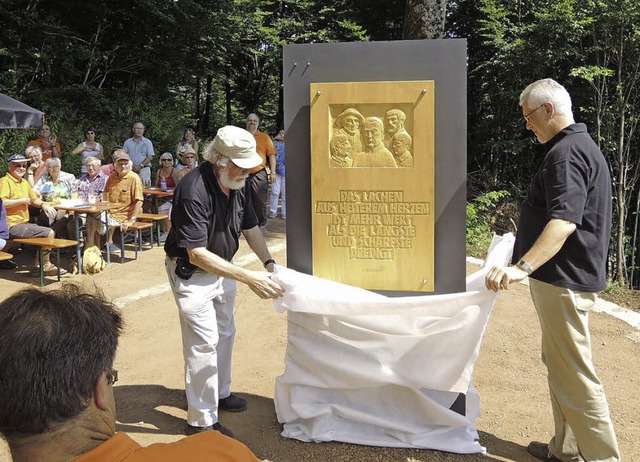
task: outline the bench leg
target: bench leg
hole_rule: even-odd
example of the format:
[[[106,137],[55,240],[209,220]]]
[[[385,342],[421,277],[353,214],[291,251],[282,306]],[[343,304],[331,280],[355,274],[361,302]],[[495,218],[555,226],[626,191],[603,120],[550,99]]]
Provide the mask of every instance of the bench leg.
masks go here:
[[[45,286],[44,275],[44,267],[43,269],[44,262],[44,258],[43,254],[44,250],[40,247],[39,249],[38,247],[39,264],[40,270],[40,278],[41,286]]]

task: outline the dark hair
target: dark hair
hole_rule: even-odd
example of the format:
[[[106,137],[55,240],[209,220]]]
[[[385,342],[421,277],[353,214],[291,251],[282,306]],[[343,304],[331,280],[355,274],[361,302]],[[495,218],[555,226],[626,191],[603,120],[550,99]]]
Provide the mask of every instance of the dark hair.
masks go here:
[[[60,289],[51,291],[29,288],[20,291],[0,303],[0,432],[7,436],[15,433],[38,434],[50,429],[52,424],[69,420],[84,411],[91,401],[95,387],[102,373],[112,366],[123,321],[115,306],[100,293],[85,293],[75,285],[67,284]]]
[[[84,132],[84,135],[86,138],[87,132],[92,131],[96,134],[97,134],[97,132],[95,128],[91,127],[87,128],[86,128]]]

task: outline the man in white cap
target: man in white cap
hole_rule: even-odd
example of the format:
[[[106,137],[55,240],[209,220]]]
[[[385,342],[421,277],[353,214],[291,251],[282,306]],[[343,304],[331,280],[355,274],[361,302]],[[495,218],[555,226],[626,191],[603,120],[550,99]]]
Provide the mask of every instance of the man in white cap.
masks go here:
[[[251,170],[263,161],[256,151],[255,137],[246,130],[232,126],[225,126],[218,130],[216,137],[204,150],[204,162],[179,182],[175,190],[171,218],[172,226],[165,244],[167,273],[179,311],[180,316],[185,362],[185,388],[188,402],[187,433],[191,434],[208,430],[217,430],[229,436],[233,433],[218,422],[218,409],[239,413],[247,408],[247,401],[231,393],[231,359],[235,333],[234,308],[237,281],[247,284],[251,290],[264,299],[279,298],[284,290],[269,277],[275,266],[259,227],[246,180]],[[238,249],[241,232],[249,245],[269,272],[249,270],[231,263]]]

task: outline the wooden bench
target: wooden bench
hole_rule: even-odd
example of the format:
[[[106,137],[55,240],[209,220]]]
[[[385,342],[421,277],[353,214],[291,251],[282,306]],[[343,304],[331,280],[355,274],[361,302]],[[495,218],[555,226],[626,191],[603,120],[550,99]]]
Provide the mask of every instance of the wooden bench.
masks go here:
[[[145,229],[151,229],[155,225],[151,222],[136,221],[129,226],[126,231],[120,231],[121,257],[121,262],[124,263],[125,261],[125,251],[124,242],[125,234],[129,232],[133,232],[134,236],[134,240],[135,260],[138,256],[138,250],[142,250],[142,231]],[[153,237],[150,240],[150,248],[153,249]]]
[[[38,247],[38,252],[40,271],[40,278],[41,286],[45,286],[44,277],[45,276],[44,269],[44,251],[54,249],[56,254],[57,274],[57,280],[60,281],[60,248],[76,247],[78,241],[63,239],[45,237],[47,238],[16,238],[11,240],[11,242]]]
[[[169,218],[169,216],[165,214],[140,213],[137,218],[144,222],[150,222],[154,223],[154,225],[156,232],[156,242],[159,247],[160,245],[160,235],[161,231],[160,222],[164,220]]]
[[[0,261],[9,260],[13,258],[13,255],[9,253],[2,251],[0,251]]]

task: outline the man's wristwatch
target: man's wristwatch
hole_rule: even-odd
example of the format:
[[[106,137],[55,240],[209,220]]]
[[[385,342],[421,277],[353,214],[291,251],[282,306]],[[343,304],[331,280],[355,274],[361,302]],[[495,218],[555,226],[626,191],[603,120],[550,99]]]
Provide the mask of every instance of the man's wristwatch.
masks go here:
[[[523,260],[521,260],[515,265],[519,268],[527,273],[527,275],[530,275],[533,271],[533,270],[529,264],[525,261]]]
[[[263,262],[264,269],[265,268],[270,264],[276,264],[276,261],[272,258],[270,258]]]

